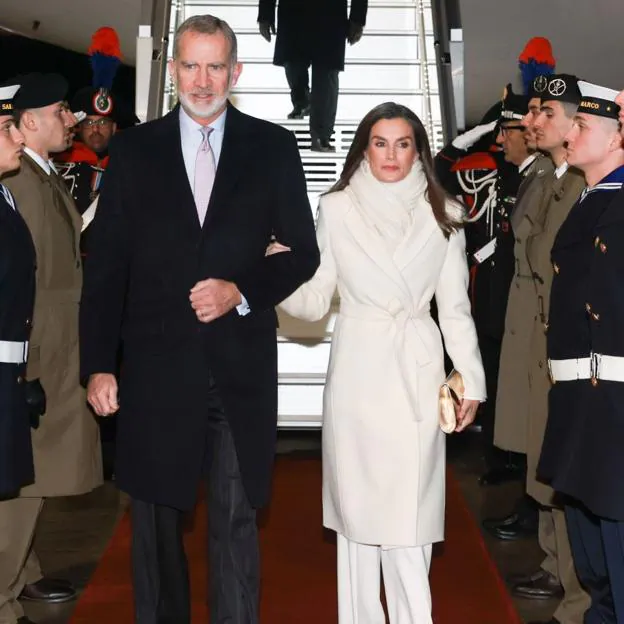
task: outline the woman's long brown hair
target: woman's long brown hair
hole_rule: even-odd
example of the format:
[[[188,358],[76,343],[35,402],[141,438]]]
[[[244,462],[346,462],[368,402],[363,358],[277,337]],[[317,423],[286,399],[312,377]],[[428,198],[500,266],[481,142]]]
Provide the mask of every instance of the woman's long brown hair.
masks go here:
[[[427,181],[427,197],[439,226],[447,238],[454,232],[462,227],[462,222],[451,217],[446,210],[446,203],[450,198],[435,176],[430,147],[426,131],[418,116],[405,106],[392,102],[386,102],[375,107],[362,119],[356,131],[339,180],[332,186],[328,193],[343,190],[348,185],[351,178],[362,162],[364,155],[369,143],[372,128],[379,121],[383,119],[404,119],[409,123],[412,129],[416,148],[420,158]]]

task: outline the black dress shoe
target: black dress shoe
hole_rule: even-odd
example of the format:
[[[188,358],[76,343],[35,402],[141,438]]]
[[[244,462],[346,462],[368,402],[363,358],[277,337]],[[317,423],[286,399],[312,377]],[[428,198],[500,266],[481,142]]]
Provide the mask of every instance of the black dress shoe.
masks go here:
[[[330,144],[329,140],[325,139],[315,139],[313,138],[311,142],[311,151],[330,153],[336,152],[336,148]]]
[[[18,599],[35,602],[50,603],[62,603],[70,601],[76,598],[77,593],[72,584],[65,580],[48,578],[45,577],[34,583],[25,585]]]
[[[516,522],[493,528],[489,533],[498,539],[506,541],[512,541],[537,536],[537,526],[531,521],[518,516],[518,518]]]
[[[497,485],[508,482],[520,480],[524,479],[524,472],[522,468],[512,465],[502,467],[492,468],[479,477],[479,484],[483,486],[492,485]]]
[[[503,517],[491,518],[487,518],[482,521],[483,528],[489,532],[498,528],[507,526],[515,524],[518,522],[519,516],[517,512],[513,512]]]
[[[288,119],[302,119],[305,117],[310,115],[310,105],[304,107],[296,106],[293,109],[287,116]]]
[[[563,595],[563,589],[561,585],[552,575],[541,569],[529,577],[529,581],[518,583],[511,588],[511,592],[514,596],[531,599],[542,599],[561,598]]]
[[[508,585],[513,586],[519,584],[524,584],[532,582],[539,573],[543,571],[541,568],[536,571],[529,573],[517,573],[511,574],[505,577],[506,581]]]

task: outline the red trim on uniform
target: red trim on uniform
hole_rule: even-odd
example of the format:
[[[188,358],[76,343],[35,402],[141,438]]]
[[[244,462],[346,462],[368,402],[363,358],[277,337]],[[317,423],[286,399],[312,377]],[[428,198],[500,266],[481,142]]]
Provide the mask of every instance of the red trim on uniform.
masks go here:
[[[454,172],[465,170],[479,169],[492,170],[497,169],[497,163],[491,154],[484,152],[479,152],[467,155],[455,162],[451,169]]]
[[[105,169],[108,165],[109,157],[107,154],[101,161],[96,153],[81,142],[75,142],[71,148],[65,152],[58,154],[55,160],[62,163],[77,162],[85,162],[91,165],[100,167]]]

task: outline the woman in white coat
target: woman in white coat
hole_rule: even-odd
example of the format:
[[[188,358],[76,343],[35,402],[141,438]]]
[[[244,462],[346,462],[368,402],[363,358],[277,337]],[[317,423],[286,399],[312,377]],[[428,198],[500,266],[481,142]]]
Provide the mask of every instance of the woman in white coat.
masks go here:
[[[434,176],[426,131],[415,114],[401,105],[387,102],[370,111],[358,127],[339,182],[320,201],[317,235],[322,260],[316,275],[280,305],[287,313],[313,322],[327,313],[337,287],[341,303],[334,331],[324,398],[323,453],[323,524],[338,533],[338,587],[340,624],[377,624],[386,622],[379,593],[381,566],[391,624],[426,624],[432,621],[428,575],[433,543],[443,540],[445,485],[445,440],[438,423],[438,391],[445,378],[443,347],[439,329],[430,315],[430,301],[435,296],[445,346],[465,385],[465,397],[458,418],[460,431],[473,420],[479,402],[485,399],[484,375],[467,294],[468,278],[461,208],[446,196]],[[289,250],[276,243],[268,253]]]

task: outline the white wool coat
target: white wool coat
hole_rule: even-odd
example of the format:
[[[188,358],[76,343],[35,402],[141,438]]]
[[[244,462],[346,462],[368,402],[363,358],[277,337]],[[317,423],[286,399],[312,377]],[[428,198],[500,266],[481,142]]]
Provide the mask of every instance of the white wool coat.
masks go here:
[[[316,275],[279,306],[293,316],[312,321],[321,319],[328,311],[336,287],[341,300],[333,337],[324,395],[323,434],[323,524],[356,542],[393,547],[419,546],[443,540],[444,525],[445,477],[445,438],[438,425],[438,390],[445,377],[441,334],[430,314],[430,302],[435,295],[444,342],[454,365],[464,377],[467,398],[485,399],[485,380],[467,293],[468,277],[463,230],[445,239],[428,203],[423,202],[414,212],[412,224],[403,240],[392,253],[377,232],[363,221],[354,193],[348,188],[321,198],[317,234],[322,260]]]

